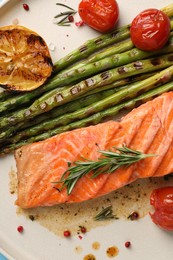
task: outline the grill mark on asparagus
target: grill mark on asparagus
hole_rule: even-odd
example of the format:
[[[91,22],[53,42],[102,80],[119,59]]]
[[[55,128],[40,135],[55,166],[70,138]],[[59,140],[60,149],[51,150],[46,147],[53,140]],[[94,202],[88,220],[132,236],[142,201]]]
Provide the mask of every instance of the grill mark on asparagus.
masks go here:
[[[134,63],[134,65],[135,69],[140,70],[138,69],[143,69],[143,63],[140,61],[138,61]]]
[[[103,43],[103,39],[99,38],[101,39],[97,39],[94,41],[96,45],[99,45]]]
[[[151,59],[151,64],[155,66],[162,64],[161,63],[161,59],[159,58],[153,58],[155,59]]]
[[[47,106],[46,102],[44,102],[40,104],[40,107],[43,111]]]
[[[81,53],[87,51],[88,49],[89,48],[85,45],[84,45],[80,47],[79,50]]]
[[[73,95],[78,94],[81,90],[80,86],[76,86],[70,90],[71,94]]]
[[[110,34],[111,39],[112,38],[116,38],[120,36],[122,31],[122,28],[121,28],[119,29],[118,29],[115,31],[111,33]],[[126,30],[129,31],[130,30],[130,26],[128,25],[127,24]]]
[[[73,56],[70,54],[66,56],[66,62],[72,59]],[[56,69],[56,68],[55,67],[55,69]]]
[[[128,72],[128,68],[125,66],[123,66],[117,69],[117,70],[119,74],[123,74]]]
[[[129,53],[129,57],[135,57],[138,52],[138,50],[136,49],[132,49]]]
[[[106,72],[101,73],[101,77],[104,81],[105,80],[110,78],[110,74],[109,71],[104,71]]]
[[[88,87],[92,87],[95,83],[94,79],[92,78],[88,78],[90,79],[86,79],[85,82],[86,86]]]
[[[63,95],[59,93],[55,96],[56,102],[59,102],[63,100]]]
[[[25,117],[30,116],[31,112],[31,110],[29,109],[25,111]]]

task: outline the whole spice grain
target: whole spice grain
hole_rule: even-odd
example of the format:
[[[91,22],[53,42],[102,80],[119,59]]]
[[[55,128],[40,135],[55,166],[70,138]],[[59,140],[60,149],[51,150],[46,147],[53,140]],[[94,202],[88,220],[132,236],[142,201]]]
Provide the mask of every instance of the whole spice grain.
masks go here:
[[[20,233],[22,233],[24,230],[23,225],[22,227],[21,225],[17,227],[17,231]]]
[[[23,7],[25,11],[29,11],[29,9],[30,9],[28,4],[23,4]]]
[[[69,230],[65,230],[64,233],[64,237],[70,237],[71,236],[71,232]]]
[[[131,242],[130,241],[126,241],[125,243],[125,247],[128,248],[131,246]]]

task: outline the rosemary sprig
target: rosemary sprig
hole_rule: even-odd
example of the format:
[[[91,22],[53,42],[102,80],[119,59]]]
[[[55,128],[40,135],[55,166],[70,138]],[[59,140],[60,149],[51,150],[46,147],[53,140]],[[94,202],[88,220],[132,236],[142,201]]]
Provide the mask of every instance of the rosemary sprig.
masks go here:
[[[65,171],[61,178],[59,182],[53,182],[57,184],[60,183],[62,184],[60,189],[57,190],[62,190],[65,186],[67,189],[68,196],[70,194],[78,181],[78,180],[89,173],[92,173],[91,178],[95,178],[101,174],[105,174],[105,173],[109,174],[121,167],[128,167],[134,163],[140,160],[144,159],[148,157],[155,156],[154,154],[145,154],[139,151],[136,151],[125,146],[119,148],[115,147],[116,151],[97,151],[103,155],[103,157],[101,157],[96,161],[85,159],[83,161],[79,161],[75,162],[71,167],[71,163],[68,162],[68,167],[67,171]]]
[[[102,209],[94,218],[95,221],[100,221],[112,219],[118,219],[113,213],[112,207],[111,205],[107,207]]]
[[[76,11],[72,8],[64,4],[60,3],[56,3],[56,5],[62,6],[70,10],[70,11],[61,12],[55,16],[53,17],[56,19],[62,17],[64,17],[57,22],[54,22],[58,25],[63,26],[70,26],[70,24],[73,20],[73,16],[78,12]],[[69,17],[71,18],[72,17],[71,21],[69,18]]]

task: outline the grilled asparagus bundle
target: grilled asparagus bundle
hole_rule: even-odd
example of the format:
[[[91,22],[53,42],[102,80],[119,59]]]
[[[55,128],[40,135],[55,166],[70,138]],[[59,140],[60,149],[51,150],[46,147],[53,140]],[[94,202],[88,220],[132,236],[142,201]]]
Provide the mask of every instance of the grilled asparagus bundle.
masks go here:
[[[11,94],[7,92],[0,94],[0,155],[8,153],[24,144],[42,140],[58,133],[80,127],[100,122],[108,116],[115,116],[121,109],[129,107],[132,108],[139,102],[143,102],[147,99],[173,89],[173,32],[171,31],[169,40],[166,46],[159,51],[151,52],[142,51],[134,47],[129,37],[129,31],[130,25],[121,28],[110,34],[103,35],[90,41],[57,62],[54,66],[54,73],[47,83],[40,88],[24,94],[16,93]],[[169,15],[171,24],[171,30],[173,30],[173,22],[170,17],[173,17],[173,4],[163,10]],[[111,43],[115,43],[112,47]],[[104,49],[100,50],[101,46]],[[138,95],[142,92],[144,94]]]

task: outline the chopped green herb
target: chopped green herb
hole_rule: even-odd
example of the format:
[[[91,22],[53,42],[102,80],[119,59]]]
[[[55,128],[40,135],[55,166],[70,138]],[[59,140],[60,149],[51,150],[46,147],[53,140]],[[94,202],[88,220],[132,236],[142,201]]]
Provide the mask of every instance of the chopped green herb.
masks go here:
[[[111,219],[119,219],[114,215],[113,214],[112,206],[111,205],[107,207],[102,209],[101,212],[98,213],[94,218],[94,220],[99,221],[101,221]]]

